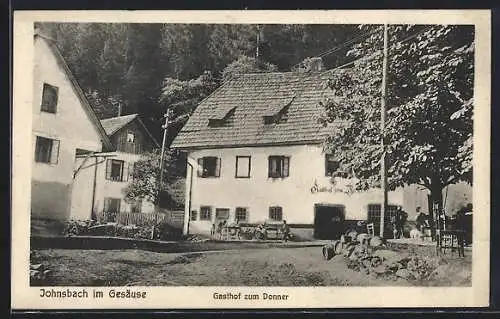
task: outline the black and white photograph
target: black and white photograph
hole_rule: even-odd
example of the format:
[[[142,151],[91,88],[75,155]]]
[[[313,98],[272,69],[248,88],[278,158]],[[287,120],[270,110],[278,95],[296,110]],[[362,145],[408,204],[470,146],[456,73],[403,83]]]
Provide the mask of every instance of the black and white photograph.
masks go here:
[[[478,136],[478,26],[470,22],[442,22],[434,15],[434,19],[400,19],[396,21],[303,21],[263,22],[129,21],[33,19],[30,27],[32,52],[24,68],[32,73],[31,83],[22,91],[31,123],[24,122],[23,152],[27,190],[24,203],[28,212],[20,229],[28,229],[24,271],[29,288],[42,301],[75,297],[99,298],[98,289],[114,287],[103,297],[122,298],[122,302],[146,298],[147,287],[216,287],[205,294],[218,307],[229,302],[261,302],[268,306],[280,303],[290,306],[294,287],[473,288],[473,269],[478,269],[489,233],[489,159],[477,157],[489,137],[489,122],[479,123],[488,132]],[[481,112],[489,112],[489,101],[482,92]],[[275,290],[251,292],[251,287],[271,287]],[[489,72],[481,80],[489,86]],[[233,287],[246,287],[248,294]]]

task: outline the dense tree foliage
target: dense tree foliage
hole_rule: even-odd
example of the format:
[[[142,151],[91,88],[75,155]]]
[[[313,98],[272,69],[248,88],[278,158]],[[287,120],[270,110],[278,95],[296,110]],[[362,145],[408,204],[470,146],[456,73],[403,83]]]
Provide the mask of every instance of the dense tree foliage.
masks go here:
[[[384,137],[385,151],[387,155],[389,188],[393,189],[400,186],[416,183],[430,189],[432,200],[442,206],[442,189],[447,185],[460,181],[472,182],[472,128],[474,56],[474,29],[470,26],[392,26],[389,30],[387,122]],[[382,155],[380,122],[383,32],[380,26],[363,26],[364,31],[380,30],[354,46],[347,54],[358,59],[349,70],[341,70],[328,82],[334,96],[322,103],[325,108],[324,124],[338,128],[325,142],[325,148],[332,150],[347,146],[350,150],[338,155],[346,171],[353,172],[359,180],[356,186],[361,189],[380,185],[380,160]]]
[[[178,168],[173,160],[178,154],[174,151],[166,151],[164,158],[164,178],[160,182],[160,150],[155,150],[152,152],[145,154],[144,158],[138,161],[134,164],[133,179],[124,190],[125,197],[128,201],[133,202],[140,199],[144,199],[159,205],[163,204],[167,208],[182,206],[184,199],[184,183]]]

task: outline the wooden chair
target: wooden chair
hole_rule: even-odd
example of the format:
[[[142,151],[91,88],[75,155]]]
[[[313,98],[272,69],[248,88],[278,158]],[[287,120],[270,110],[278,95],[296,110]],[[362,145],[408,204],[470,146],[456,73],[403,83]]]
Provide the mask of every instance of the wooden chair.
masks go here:
[[[452,251],[457,251],[460,257],[464,257],[464,237],[465,235],[463,231],[459,230],[437,230],[436,239],[436,253],[438,254],[442,253],[446,253],[446,249],[450,249]]]
[[[433,241],[434,239],[433,233],[433,229],[430,227],[422,227],[421,230],[422,236],[422,240],[426,241],[427,240]]]
[[[367,234],[372,237],[376,236],[375,235],[374,223],[369,223],[366,225],[367,229]]]

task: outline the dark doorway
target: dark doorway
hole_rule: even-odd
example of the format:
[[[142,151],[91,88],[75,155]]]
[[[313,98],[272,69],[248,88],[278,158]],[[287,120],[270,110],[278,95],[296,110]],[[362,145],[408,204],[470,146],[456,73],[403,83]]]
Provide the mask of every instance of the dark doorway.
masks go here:
[[[345,222],[344,206],[338,205],[328,205],[316,204],[315,207],[314,230],[314,237],[318,239],[339,239],[344,231],[344,220]]]

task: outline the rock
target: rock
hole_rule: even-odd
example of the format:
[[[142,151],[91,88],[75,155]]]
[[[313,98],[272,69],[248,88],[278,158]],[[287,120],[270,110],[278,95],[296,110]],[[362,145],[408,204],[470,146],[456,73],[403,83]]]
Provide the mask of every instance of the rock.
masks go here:
[[[370,240],[370,236],[369,235],[365,233],[360,233],[362,234],[357,235],[357,241],[361,243],[362,244],[368,244]]]
[[[346,246],[343,251],[343,255],[346,257],[352,256],[351,255],[352,253],[355,248],[355,245],[350,244]]]
[[[394,251],[383,249],[382,250],[378,250],[373,253],[373,256],[377,256],[381,258],[389,264],[396,262],[400,259],[400,257],[399,253]]]
[[[371,259],[366,259],[362,260],[362,265],[366,268],[368,268],[372,266],[372,262]]]
[[[350,230],[346,233],[347,235],[347,237],[349,237],[351,241],[355,241],[357,237],[358,233],[356,230]]]
[[[330,260],[334,255],[334,249],[333,245],[329,244],[323,246],[322,251],[324,260]]]
[[[348,237],[345,235],[341,235],[340,239],[340,243],[343,245],[344,245],[350,241],[350,237]]]
[[[35,270],[41,270],[43,265],[41,264],[32,264],[34,265],[30,265],[30,269]]]
[[[138,228],[137,226],[133,225],[125,225],[127,226],[122,226],[121,229],[126,230],[134,230]]]
[[[334,246],[334,253],[335,255],[339,255],[342,254],[342,243],[339,241],[335,241]]]
[[[382,263],[382,258],[381,258],[377,256],[373,256],[370,261],[371,262],[371,266],[373,267],[377,267],[381,265]]]
[[[41,272],[37,270],[30,270],[30,278],[37,279],[41,279]]]
[[[386,271],[386,267],[382,265],[380,265],[378,266],[374,268],[373,267],[373,272],[376,272],[374,273],[381,275],[379,274],[384,274]]]
[[[407,269],[400,269],[396,271],[396,276],[404,279],[408,279],[409,278],[411,274],[410,273]]]
[[[52,270],[46,269],[48,270],[43,271],[43,275],[46,276],[50,276],[48,275],[52,274]]]
[[[369,241],[369,245],[373,247],[379,247],[383,245],[383,240],[378,236],[373,236]]]
[[[447,271],[448,273],[449,269],[446,265],[438,265],[430,275],[429,277],[433,277],[444,278],[447,276]]]

